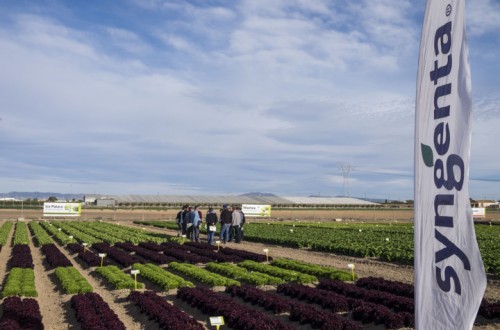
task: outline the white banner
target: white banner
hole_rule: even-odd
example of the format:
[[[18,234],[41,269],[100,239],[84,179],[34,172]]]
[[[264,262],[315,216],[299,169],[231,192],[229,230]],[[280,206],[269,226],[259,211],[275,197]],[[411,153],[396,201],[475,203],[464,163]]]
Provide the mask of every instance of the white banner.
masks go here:
[[[81,215],[81,203],[50,203],[46,202],[43,206],[44,206],[43,211],[43,216],[62,217],[77,217]]]
[[[481,208],[479,207],[477,208],[472,208],[473,219],[474,218],[484,218],[486,216],[486,212],[485,208]]]
[[[245,217],[270,217],[271,215],[271,205],[250,204],[242,204],[242,211],[245,215]]]
[[[470,144],[471,89],[465,26],[464,0],[428,0],[421,37],[416,102],[415,151],[415,311],[416,329],[471,329],[486,287],[486,277],[473,226],[468,187]]]

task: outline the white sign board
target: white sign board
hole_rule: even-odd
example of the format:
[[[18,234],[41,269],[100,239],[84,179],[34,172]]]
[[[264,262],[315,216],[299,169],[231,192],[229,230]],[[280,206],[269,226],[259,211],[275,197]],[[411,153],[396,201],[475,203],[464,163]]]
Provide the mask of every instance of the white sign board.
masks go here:
[[[250,204],[242,204],[242,211],[245,215],[245,217],[270,217],[271,215],[271,205]]]
[[[473,219],[474,218],[484,218],[485,216],[485,208],[472,208]]]
[[[52,203],[46,202],[43,206],[43,216],[60,217],[77,217],[81,215],[81,203]]]

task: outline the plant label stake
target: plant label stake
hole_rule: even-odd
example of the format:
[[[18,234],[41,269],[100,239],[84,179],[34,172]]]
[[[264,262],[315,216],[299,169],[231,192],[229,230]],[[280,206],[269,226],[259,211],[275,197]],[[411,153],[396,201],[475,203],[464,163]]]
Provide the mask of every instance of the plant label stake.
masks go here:
[[[217,330],[219,330],[221,325],[225,325],[223,316],[217,316],[215,317],[209,317],[210,323],[211,326],[215,326]]]
[[[141,273],[139,272],[141,271],[133,269],[132,271],[131,269],[131,274],[134,275],[134,287],[136,291],[137,289],[137,274]]]
[[[69,235],[71,236],[68,236],[71,242],[73,240],[73,236]]]
[[[216,240],[217,248],[218,246],[217,251],[218,253],[220,248],[220,243],[221,243],[219,239],[217,242]]]
[[[268,248],[264,248],[263,251],[266,255],[266,262],[269,262],[268,257],[269,249]]]
[[[106,258],[106,253],[99,253],[98,255],[101,259],[101,267],[103,267],[103,261],[105,256]]]
[[[84,252],[83,250],[84,254],[86,250],[86,246],[89,244],[85,243],[82,243],[83,247]]]
[[[355,265],[353,264],[348,264],[347,266],[351,269],[352,277],[353,282],[355,279],[355,275],[354,271]]]

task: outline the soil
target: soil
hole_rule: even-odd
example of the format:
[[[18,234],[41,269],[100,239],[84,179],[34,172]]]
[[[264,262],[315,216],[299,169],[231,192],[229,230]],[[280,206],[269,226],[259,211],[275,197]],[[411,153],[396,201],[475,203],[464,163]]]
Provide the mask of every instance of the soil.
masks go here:
[[[264,248],[269,248],[269,256],[289,258],[316,264],[325,265],[347,270],[347,264],[351,263],[355,264],[355,270],[358,277],[374,276],[409,283],[413,282],[413,267],[381,262],[374,260],[349,257],[327,253],[317,252],[301,249],[296,249],[243,241],[239,244],[233,243],[228,243],[228,247],[262,253]],[[37,299],[43,318],[45,329],[55,330],[70,329],[80,329],[70,304],[71,295],[64,294],[58,283],[53,271],[49,270],[44,263],[44,259],[39,247],[34,246],[31,239],[30,246],[35,266],[35,275],[36,287],[39,295]],[[55,243],[73,264],[76,269],[87,279],[94,289],[109,305],[128,329],[158,329],[158,325],[143,314],[133,305],[125,300],[130,290],[113,290],[100,279],[91,268],[80,262],[65,248]],[[166,299],[191,315],[209,329],[207,316],[176,298],[176,289],[161,293]],[[489,279],[485,298],[491,301],[500,301],[500,280]],[[3,247],[0,253],[0,279],[5,279],[8,273],[8,268],[7,264],[12,248],[8,245]],[[478,323],[473,328],[483,330],[500,329],[500,320],[485,320],[478,318]],[[176,232],[152,227],[143,227],[148,231],[166,233],[174,236]],[[298,329],[311,329],[311,326],[304,326],[294,322],[289,324]],[[147,289],[158,290],[155,285],[147,281],[143,281]],[[128,221],[121,221],[120,224],[136,227],[141,227]],[[287,316],[280,316],[280,321],[289,322]],[[366,329],[381,329],[381,327],[373,326]],[[9,241],[12,236],[14,229],[10,235]],[[252,308],[259,309],[253,305]]]

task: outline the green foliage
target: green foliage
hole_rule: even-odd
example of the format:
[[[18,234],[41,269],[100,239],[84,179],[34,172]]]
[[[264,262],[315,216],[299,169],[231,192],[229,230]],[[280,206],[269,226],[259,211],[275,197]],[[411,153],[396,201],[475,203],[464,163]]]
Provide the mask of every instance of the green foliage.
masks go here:
[[[70,294],[92,292],[93,290],[92,286],[88,282],[75,268],[71,266],[72,267],[59,267],[55,269],[55,274],[59,281],[65,293]]]
[[[233,280],[218,274],[215,274],[207,270],[199,268],[193,265],[174,262],[168,263],[168,267],[189,277],[197,280],[197,281],[210,286],[219,286],[240,285],[240,281]]]
[[[278,267],[286,269],[293,270],[323,278],[330,279],[345,281],[352,281],[352,273],[348,271],[339,270],[331,267],[322,266],[294,260],[280,258],[278,259],[274,259],[271,264]]]
[[[40,224],[48,233],[48,234],[53,236],[57,241],[63,245],[65,245],[71,242],[75,242],[76,241],[72,240],[68,237],[68,234],[58,229],[60,228],[56,226],[56,223],[52,224],[52,223],[45,222],[41,222]]]
[[[13,223],[9,221],[5,221],[0,228],[0,246],[4,246],[7,244],[7,240],[11,230],[12,230],[13,224]]]
[[[165,270],[160,267],[150,263],[144,265],[136,263],[131,267],[140,271],[139,275],[144,277],[161,287],[165,291],[176,288],[184,287],[185,286],[194,287],[193,283],[185,280],[181,277],[171,273]]]
[[[279,285],[285,282],[280,278],[269,275],[264,273],[256,272],[251,272],[245,269],[232,264],[226,263],[215,263],[214,262],[206,264],[206,269],[221,274],[239,281],[247,283],[253,285]]]
[[[34,239],[36,246],[41,246],[47,244],[51,244],[54,242],[51,238],[38,222],[32,221],[28,224],[34,236]]]
[[[96,272],[98,273],[114,286],[115,289],[135,289],[134,278],[130,275],[125,273],[117,267],[113,265],[108,265],[110,266],[98,267],[96,268]],[[140,282],[137,282],[137,289],[143,288],[144,284]]]
[[[16,225],[15,233],[14,234],[13,245],[24,244],[28,245],[29,243],[29,239],[27,227],[26,223],[18,221]]]
[[[238,266],[248,269],[248,270],[260,272],[276,277],[280,278],[287,282],[296,282],[304,284],[308,283],[317,282],[318,280],[316,276],[311,275],[291,270],[284,269],[270,265],[266,264],[262,264],[254,261],[246,260],[238,264]]]
[[[4,288],[2,292],[2,297],[15,296],[36,297],[38,296],[35,285],[35,280],[34,273],[33,269],[29,268],[12,268],[9,273]]]

